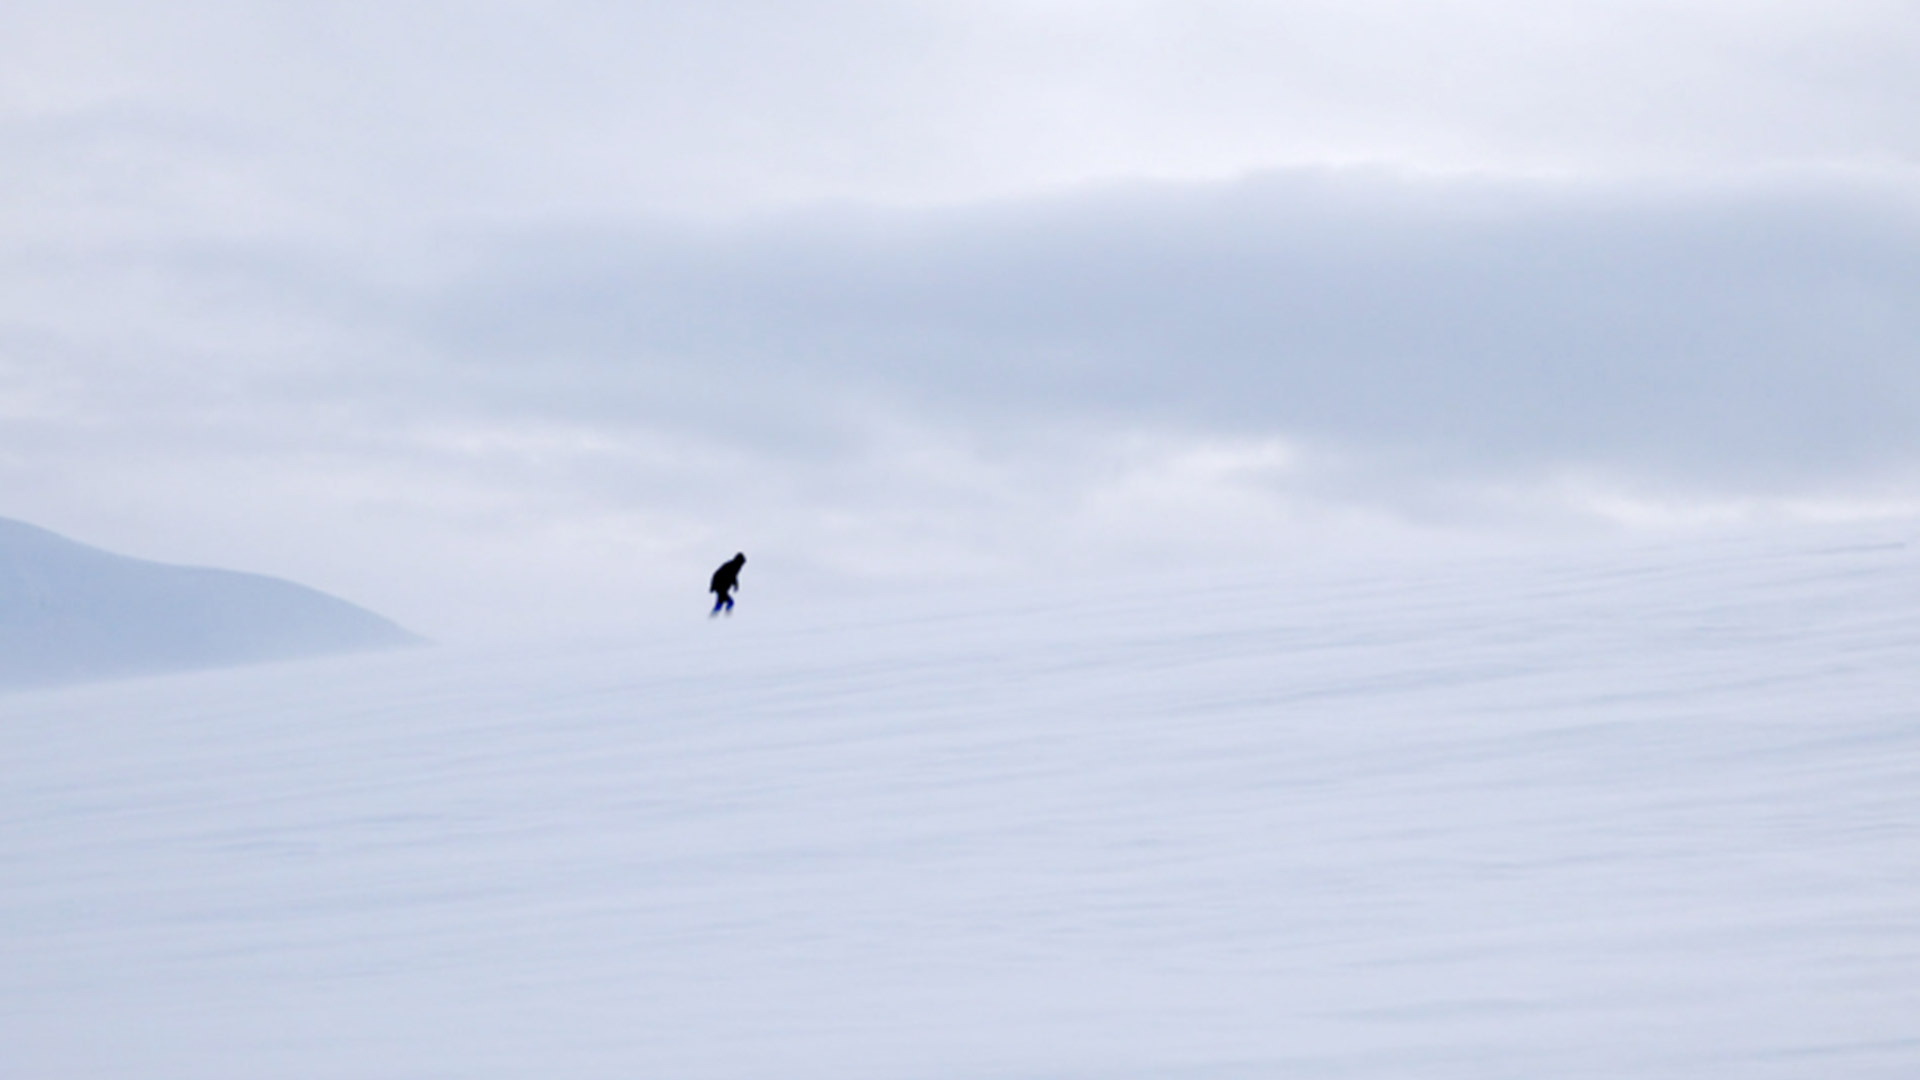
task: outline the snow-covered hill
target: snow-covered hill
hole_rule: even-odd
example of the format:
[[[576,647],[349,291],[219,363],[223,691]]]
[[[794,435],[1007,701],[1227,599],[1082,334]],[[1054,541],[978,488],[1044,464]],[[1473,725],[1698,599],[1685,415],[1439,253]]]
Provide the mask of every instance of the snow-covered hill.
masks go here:
[[[169,566],[107,553],[21,522],[0,518],[0,690],[156,672],[185,670],[395,646],[418,640],[388,620],[336,598],[283,580],[222,570]]]
[[[0,700],[0,1073],[14,1080],[396,1078],[1086,1078],[1910,1078],[1920,1065],[1920,552],[1885,534],[1277,575],[1262,581],[1137,583],[1116,592],[916,599],[908,609],[789,612],[763,587],[728,621],[699,616],[671,638],[545,652],[410,651],[15,695]]]

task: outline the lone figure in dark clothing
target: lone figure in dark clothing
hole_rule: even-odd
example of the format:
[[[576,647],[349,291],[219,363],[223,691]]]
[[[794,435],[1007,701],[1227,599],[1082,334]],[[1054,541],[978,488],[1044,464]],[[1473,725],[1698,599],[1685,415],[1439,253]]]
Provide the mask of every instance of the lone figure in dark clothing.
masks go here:
[[[730,614],[734,604],[730,593],[739,587],[738,575],[746,560],[744,553],[738,553],[714,572],[709,589],[716,595],[716,602],[710,615],[718,615],[724,610]]]

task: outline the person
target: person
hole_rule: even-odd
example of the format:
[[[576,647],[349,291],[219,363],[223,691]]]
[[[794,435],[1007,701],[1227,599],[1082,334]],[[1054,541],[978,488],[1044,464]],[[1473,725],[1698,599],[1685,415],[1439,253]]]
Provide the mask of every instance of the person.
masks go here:
[[[730,614],[735,603],[730,593],[739,587],[738,575],[746,560],[744,553],[737,553],[734,557],[723,564],[713,573],[709,590],[716,595],[716,601],[710,616],[720,614],[723,609]]]

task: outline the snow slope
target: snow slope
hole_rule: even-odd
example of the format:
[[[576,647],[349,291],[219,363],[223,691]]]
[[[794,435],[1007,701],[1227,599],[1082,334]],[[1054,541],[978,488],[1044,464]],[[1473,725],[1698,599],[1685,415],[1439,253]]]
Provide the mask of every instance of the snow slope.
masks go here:
[[[1920,1071],[1920,553],[1884,534],[1276,575],[1254,583],[1139,582],[1109,593],[919,598],[909,610],[787,611],[762,587],[731,621],[699,616],[671,638],[538,652],[413,651],[15,695],[0,700],[0,1074],[20,1080],[85,1078],[1053,1078],[1909,1078]]]
[[[0,518],[0,690],[398,646],[418,640],[388,620],[339,599],[279,579],[214,569],[169,566],[107,553],[22,522]]]

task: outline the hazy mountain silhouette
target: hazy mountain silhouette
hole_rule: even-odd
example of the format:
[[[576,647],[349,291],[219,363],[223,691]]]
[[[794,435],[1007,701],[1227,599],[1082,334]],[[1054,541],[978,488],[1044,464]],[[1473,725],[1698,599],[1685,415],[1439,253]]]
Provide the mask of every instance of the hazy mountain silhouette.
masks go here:
[[[21,522],[0,518],[0,690],[139,674],[233,665],[420,643],[420,639],[382,616],[315,590],[276,578],[214,569],[173,566],[112,554]]]

